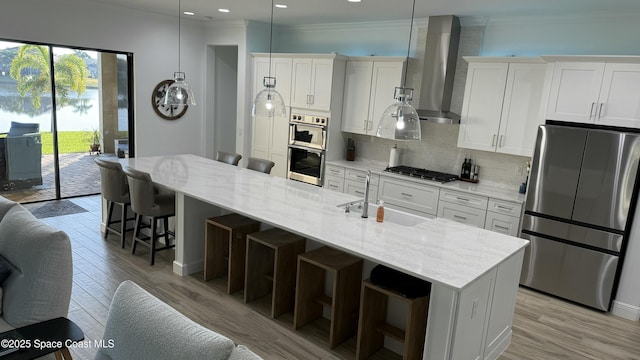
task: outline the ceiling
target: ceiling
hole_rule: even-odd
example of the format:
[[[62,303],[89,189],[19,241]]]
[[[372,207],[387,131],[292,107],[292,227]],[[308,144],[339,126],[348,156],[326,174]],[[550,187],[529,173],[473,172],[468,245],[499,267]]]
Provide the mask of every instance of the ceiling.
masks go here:
[[[424,18],[434,15],[449,15],[483,17],[491,16],[562,15],[617,14],[640,13],[640,1],[635,0],[463,0],[417,0],[415,18]],[[274,0],[276,4],[288,4],[288,9],[274,9],[274,23],[281,25],[297,25],[410,19],[413,0],[363,0],[357,4],[346,0]],[[108,4],[168,15],[177,15],[179,3],[182,11],[192,11],[196,13],[194,18],[202,21],[217,20],[249,20],[269,22],[271,0],[82,0]],[[225,14],[219,13],[217,8],[225,8],[231,11]]]

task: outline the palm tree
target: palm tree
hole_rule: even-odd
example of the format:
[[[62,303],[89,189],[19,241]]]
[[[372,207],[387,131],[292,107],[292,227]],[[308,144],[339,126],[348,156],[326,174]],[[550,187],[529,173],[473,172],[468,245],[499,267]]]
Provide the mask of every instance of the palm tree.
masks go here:
[[[39,109],[41,105],[41,97],[51,92],[50,68],[49,63],[49,47],[38,45],[22,45],[11,63],[10,74],[17,82],[17,90],[22,97],[30,94],[34,108]],[[79,96],[86,91],[86,80],[88,76],[88,71],[84,60],[75,54],[64,54],[54,57],[54,67],[56,97],[58,106],[62,107],[67,104],[70,91],[75,91]]]

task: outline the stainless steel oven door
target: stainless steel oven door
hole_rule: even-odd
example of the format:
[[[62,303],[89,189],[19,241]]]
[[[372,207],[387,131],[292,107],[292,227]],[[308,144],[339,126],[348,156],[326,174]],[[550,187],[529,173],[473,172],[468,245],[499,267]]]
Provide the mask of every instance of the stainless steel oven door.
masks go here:
[[[326,126],[293,122],[290,122],[289,133],[289,144],[316,149],[325,150],[326,148],[326,136],[327,138]]]
[[[308,148],[294,145],[290,145],[288,151],[288,178],[299,181],[319,186],[322,186],[324,177],[324,172],[325,154],[324,150]]]

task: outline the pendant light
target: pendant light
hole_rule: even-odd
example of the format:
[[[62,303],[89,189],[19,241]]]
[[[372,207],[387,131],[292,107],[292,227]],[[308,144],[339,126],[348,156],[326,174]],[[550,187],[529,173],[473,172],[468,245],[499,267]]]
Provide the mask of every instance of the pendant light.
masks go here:
[[[269,76],[263,78],[264,89],[258,93],[253,103],[252,112],[252,117],[266,117],[270,118],[275,117],[282,117],[287,119],[287,108],[282,97],[275,88],[276,84],[276,78],[271,76],[272,48],[273,26],[274,0],[271,0],[271,7],[270,29],[269,50]]]
[[[181,46],[180,48],[181,36],[181,0],[179,0],[178,13],[178,72],[174,72],[174,82],[167,88],[163,103],[166,105],[190,105],[195,106],[196,104],[195,97],[190,87],[185,81],[186,76],[184,72],[181,72],[180,55]]]
[[[411,41],[415,10],[415,0],[413,0],[413,4],[407,57],[402,87],[396,87],[394,91],[394,98],[396,102],[388,107],[383,114],[378,127],[376,135],[378,137],[396,140],[421,140],[421,131],[420,120],[415,109],[410,103],[413,98],[413,89],[406,87]]]

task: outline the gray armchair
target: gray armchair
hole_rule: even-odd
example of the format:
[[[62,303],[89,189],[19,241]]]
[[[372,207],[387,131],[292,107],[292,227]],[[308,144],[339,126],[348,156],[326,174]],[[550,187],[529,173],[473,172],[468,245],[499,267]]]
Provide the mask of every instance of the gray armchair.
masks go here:
[[[12,121],[9,133],[2,134],[7,136],[0,139],[0,179],[5,181],[14,183],[17,188],[29,188],[32,186],[42,184],[42,175],[41,166],[42,150],[41,135],[39,132],[39,124],[35,123],[21,123]]]

